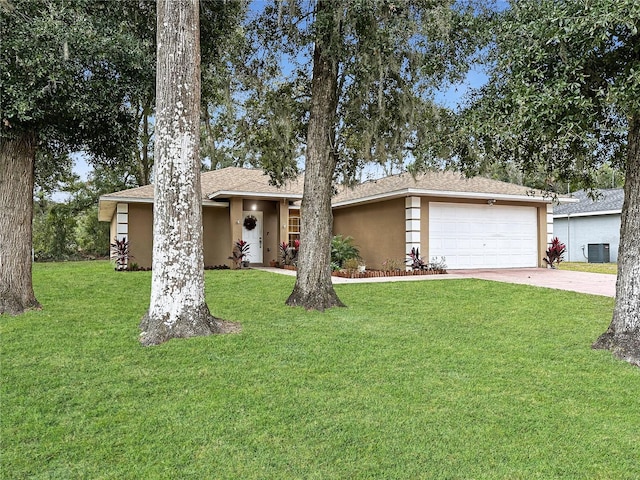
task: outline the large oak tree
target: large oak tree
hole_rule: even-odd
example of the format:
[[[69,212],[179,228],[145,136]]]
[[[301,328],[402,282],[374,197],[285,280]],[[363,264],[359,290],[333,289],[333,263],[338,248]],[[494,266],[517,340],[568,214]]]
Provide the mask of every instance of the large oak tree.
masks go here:
[[[200,115],[201,81],[199,0],[159,0],[157,4],[157,56],[156,79],[155,158],[153,244],[153,268],[150,307],[140,323],[141,332],[140,341],[144,346],[155,345],[173,338],[183,338],[223,332],[226,326],[211,315],[205,300],[201,187],[200,180]]]
[[[432,101],[435,89],[448,80],[457,80],[463,77],[468,65],[468,55],[474,48],[469,35],[475,22],[474,9],[449,0],[417,0],[398,2],[383,0],[358,1],[330,0],[306,1],[292,0],[268,4],[253,27],[259,51],[256,72],[264,71],[266,80],[255,89],[264,101],[256,103],[270,110],[255,125],[272,133],[269,137],[249,133],[246,138],[261,138],[254,146],[261,164],[278,184],[296,172],[301,150],[291,143],[299,141],[299,132],[306,131],[304,155],[305,187],[301,210],[301,241],[296,286],[286,303],[319,310],[342,304],[334,292],[330,275],[330,246],[332,231],[331,196],[337,182],[352,183],[365,163],[376,162],[390,170],[416,158],[432,154],[424,139],[431,133],[424,128],[438,111]],[[264,87],[283,92],[292,92],[297,103],[308,111],[308,117],[301,116],[288,97],[280,112],[273,108],[269,95],[263,93]],[[287,58],[289,74],[278,78],[274,55]],[[270,138],[281,144],[268,146]],[[302,129],[295,123],[300,120],[306,124]]]
[[[640,9],[640,3],[634,0],[596,0],[592,1],[554,0],[522,0],[511,4],[510,8],[496,15],[492,27],[492,42],[489,47],[491,65],[489,81],[466,113],[468,138],[473,139],[471,147],[460,150],[466,168],[474,170],[485,161],[513,161],[526,172],[542,168],[547,174],[550,182],[559,181],[591,186],[598,169],[605,163],[622,166],[625,177],[615,308],[609,329],[594,343],[593,348],[609,349],[616,356],[640,367]]]
[[[105,163],[123,158],[132,146],[132,119],[124,105],[137,86],[129,80],[136,76],[139,50],[128,25],[114,9],[111,3],[80,0],[69,2],[53,0],[5,0],[0,3],[0,17],[2,36],[0,55],[0,219],[0,313],[18,314],[27,309],[39,306],[33,291],[31,277],[31,250],[34,170],[54,172],[62,168],[59,162],[66,162],[66,152],[83,149],[88,152],[92,161]]]

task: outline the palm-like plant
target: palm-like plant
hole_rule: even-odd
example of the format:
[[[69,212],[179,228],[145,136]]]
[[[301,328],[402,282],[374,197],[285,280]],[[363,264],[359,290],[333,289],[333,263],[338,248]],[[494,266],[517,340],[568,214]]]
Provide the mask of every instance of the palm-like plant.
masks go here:
[[[561,243],[558,237],[553,238],[550,246],[546,253],[547,255],[543,260],[552,268],[554,268],[560,264],[564,259],[564,254],[566,250],[565,244]]]
[[[232,255],[227,258],[231,259],[234,263],[235,268],[240,268],[242,264],[248,256],[250,247],[249,243],[241,239],[235,241],[232,251]]]
[[[337,235],[333,237],[331,245],[331,262],[337,265],[341,268],[344,266],[344,262],[350,259],[360,259],[360,254],[359,250],[353,243],[354,238],[350,236],[344,237],[341,235]]]
[[[114,238],[114,242],[110,244],[111,250],[110,254],[111,258],[115,260],[116,265],[115,270],[118,271],[122,271],[127,269],[129,259],[134,257],[130,254],[129,247],[129,243],[125,236],[119,241],[117,237]]]

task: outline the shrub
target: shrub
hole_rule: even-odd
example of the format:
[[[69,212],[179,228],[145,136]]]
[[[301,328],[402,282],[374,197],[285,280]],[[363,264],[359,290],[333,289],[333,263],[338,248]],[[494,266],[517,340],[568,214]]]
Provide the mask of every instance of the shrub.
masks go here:
[[[297,265],[297,261],[300,244],[300,240],[295,240],[292,246],[288,245],[286,242],[282,242],[279,246],[280,254],[282,261],[284,265]]]
[[[408,258],[406,261],[413,270],[424,270],[428,268],[428,264],[422,259],[419,252],[419,248],[413,247],[411,252],[407,253]]]
[[[232,251],[232,255],[227,258],[231,259],[234,263],[235,268],[239,268],[242,266],[242,262],[246,261],[249,251],[250,247],[249,243],[241,239],[235,241]]]
[[[546,253],[547,255],[543,260],[552,268],[554,268],[554,262],[557,267],[563,260],[563,257],[566,250],[566,247],[557,237],[553,238],[549,248]]]
[[[346,260],[355,259],[360,259],[360,254],[359,250],[353,243],[353,237],[349,236],[345,237],[338,235],[333,237],[331,245],[331,262],[343,267]]]
[[[439,261],[436,257],[432,257],[432,258],[428,266],[428,270],[444,273],[446,273],[446,270],[447,266],[445,262],[445,257],[441,257]]]
[[[125,236],[121,241],[114,237],[114,243],[110,243],[111,251],[111,259],[115,260],[116,265],[115,270],[118,271],[123,271],[127,269],[127,265],[129,260],[134,257],[130,254],[129,247],[129,243]]]
[[[343,268],[345,270],[352,276],[356,274],[358,272],[359,268],[359,262],[357,258],[351,258],[344,261]]]
[[[445,257],[442,257],[439,261],[436,256],[432,258],[430,262],[426,262],[422,259],[420,255],[419,248],[414,247],[408,254],[407,264],[414,270],[423,270],[441,272],[443,273],[446,272],[446,268]]]
[[[404,264],[401,260],[391,259],[386,259],[382,264],[383,270],[386,271],[399,271],[404,270],[405,265]]]

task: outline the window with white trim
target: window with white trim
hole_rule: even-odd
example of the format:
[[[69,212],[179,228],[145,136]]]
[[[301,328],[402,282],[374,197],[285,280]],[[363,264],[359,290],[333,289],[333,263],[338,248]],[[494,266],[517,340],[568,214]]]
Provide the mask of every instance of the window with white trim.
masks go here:
[[[288,227],[288,242],[290,246],[293,246],[295,240],[300,240],[300,217],[298,212],[295,212],[295,214],[290,214],[289,218]]]

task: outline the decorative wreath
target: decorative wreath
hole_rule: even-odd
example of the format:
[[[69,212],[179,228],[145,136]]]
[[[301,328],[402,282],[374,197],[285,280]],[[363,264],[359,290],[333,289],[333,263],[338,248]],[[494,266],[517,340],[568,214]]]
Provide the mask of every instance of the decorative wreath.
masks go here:
[[[257,223],[257,218],[252,215],[247,215],[249,216],[245,217],[243,225],[248,231],[252,230],[256,227]]]

